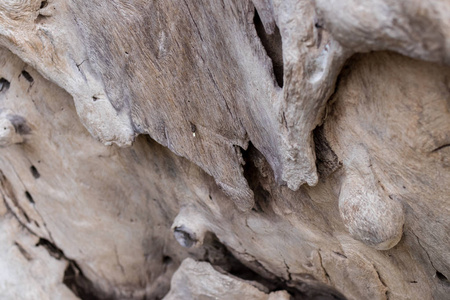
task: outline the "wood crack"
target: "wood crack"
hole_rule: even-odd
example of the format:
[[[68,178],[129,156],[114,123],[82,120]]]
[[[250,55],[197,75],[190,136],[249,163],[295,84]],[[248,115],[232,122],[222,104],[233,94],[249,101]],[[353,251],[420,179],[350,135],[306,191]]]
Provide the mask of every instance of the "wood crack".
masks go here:
[[[379,281],[384,288],[385,290],[385,296],[386,300],[389,300],[389,288],[385,283],[380,274],[378,270],[374,264],[372,264],[373,267],[377,275]]]
[[[119,255],[118,254],[117,245],[114,245],[114,251],[116,259],[117,262],[123,274],[125,274],[125,270],[123,266],[120,261]]]
[[[332,281],[330,276],[326,270],[323,264],[322,255],[321,257],[320,249],[316,252],[318,253],[319,261],[321,267],[329,283],[332,284]]]
[[[194,18],[192,14],[188,4],[186,0],[184,0],[186,6],[189,14],[193,23],[195,26],[198,34],[202,42],[204,42],[202,35]]]

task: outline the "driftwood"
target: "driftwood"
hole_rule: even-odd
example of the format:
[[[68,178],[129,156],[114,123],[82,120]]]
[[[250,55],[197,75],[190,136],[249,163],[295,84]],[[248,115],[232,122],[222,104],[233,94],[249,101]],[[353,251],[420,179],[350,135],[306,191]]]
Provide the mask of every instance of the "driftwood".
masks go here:
[[[281,0],[165,1],[9,0],[0,2],[0,273],[0,294],[2,299],[204,299],[208,298],[301,299],[446,299],[450,293],[450,152],[450,2],[445,0],[425,1]]]

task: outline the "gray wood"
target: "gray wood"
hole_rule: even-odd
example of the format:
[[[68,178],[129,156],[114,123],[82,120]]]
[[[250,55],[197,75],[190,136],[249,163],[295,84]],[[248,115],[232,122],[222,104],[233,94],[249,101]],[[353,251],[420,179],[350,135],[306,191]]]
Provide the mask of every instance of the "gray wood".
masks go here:
[[[450,88],[449,49],[450,4],[444,0],[431,2],[415,0],[335,1],[267,0],[179,1],[103,1],[29,0],[0,2],[0,241],[0,293],[8,299],[84,299],[93,295],[101,299],[161,299],[215,297],[226,300],[241,295],[263,299],[339,299],[446,299],[450,293],[450,209],[449,200]]]

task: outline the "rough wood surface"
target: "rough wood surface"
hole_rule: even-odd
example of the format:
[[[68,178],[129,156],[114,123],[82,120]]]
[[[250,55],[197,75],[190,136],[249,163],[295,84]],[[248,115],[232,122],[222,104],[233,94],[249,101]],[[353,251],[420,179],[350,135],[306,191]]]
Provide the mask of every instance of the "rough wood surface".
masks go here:
[[[0,3],[0,193],[3,201],[0,205],[0,294],[9,299],[163,299],[232,298],[239,294],[258,299],[361,299],[446,299],[450,293],[450,169],[450,58],[450,5],[448,1],[320,1],[282,0],[164,1],[7,0]],[[30,293],[17,288],[29,284]]]
[[[172,289],[163,300],[192,299],[218,299],[222,300],[243,299],[268,300],[290,300],[290,295],[285,291],[281,291],[273,292],[269,294],[264,292],[265,287],[253,282],[246,282],[236,278],[227,275],[220,272],[220,270],[215,270],[208,262],[196,262],[188,257],[183,262],[173,276],[171,284]]]

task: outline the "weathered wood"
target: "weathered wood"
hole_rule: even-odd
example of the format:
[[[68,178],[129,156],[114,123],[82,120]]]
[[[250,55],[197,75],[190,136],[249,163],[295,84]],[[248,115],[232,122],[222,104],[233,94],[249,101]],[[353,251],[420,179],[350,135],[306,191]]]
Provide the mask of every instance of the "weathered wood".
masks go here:
[[[0,264],[10,267],[13,257],[19,260],[10,282],[25,285],[29,280],[37,293],[22,295],[25,300],[51,293],[47,299],[86,297],[125,299],[162,299],[170,290],[169,297],[216,295],[228,282],[233,288],[224,299],[247,293],[265,300],[289,295],[309,299],[320,297],[339,299],[445,299],[450,292],[450,202],[450,151],[450,74],[448,53],[450,9],[448,1],[338,1],[260,0],[248,1],[105,1],[26,0],[0,2],[0,220],[2,226]],[[208,282],[194,277],[188,284],[179,279],[191,273],[203,273]],[[51,271],[56,275],[41,280],[35,276]],[[216,274],[211,266],[218,266],[229,274]],[[21,290],[11,289],[7,297],[15,297]],[[0,294],[9,287],[0,283]]]

